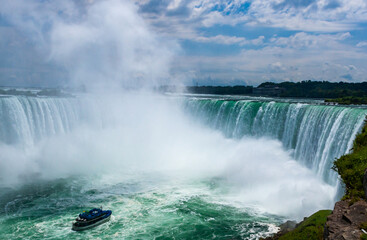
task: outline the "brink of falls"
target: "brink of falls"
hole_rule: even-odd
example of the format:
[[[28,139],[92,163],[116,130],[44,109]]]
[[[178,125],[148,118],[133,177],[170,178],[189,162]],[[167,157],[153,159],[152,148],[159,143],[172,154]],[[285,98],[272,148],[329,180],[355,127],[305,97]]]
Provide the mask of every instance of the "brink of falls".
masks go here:
[[[244,136],[267,137],[281,141],[285,149],[292,150],[293,157],[311,169],[329,183],[334,185],[337,184],[337,174],[331,168],[334,160],[347,152],[351,149],[355,136],[362,126],[367,113],[367,109],[347,107],[321,105],[317,104],[265,101],[242,100],[205,99],[197,98],[191,98],[184,102],[184,106],[189,113],[202,120],[205,125],[208,125],[223,132],[226,137],[233,138],[240,138]]]

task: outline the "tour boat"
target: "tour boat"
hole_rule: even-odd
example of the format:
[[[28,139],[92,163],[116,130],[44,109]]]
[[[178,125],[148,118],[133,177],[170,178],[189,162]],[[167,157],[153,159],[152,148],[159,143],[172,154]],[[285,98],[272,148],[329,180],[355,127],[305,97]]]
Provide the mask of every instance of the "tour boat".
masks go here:
[[[112,212],[111,210],[102,210],[102,206],[101,208],[95,208],[89,211],[85,211],[79,215],[76,219],[76,220],[72,225],[72,230],[76,231],[80,231],[88,229],[109,221],[111,216]]]

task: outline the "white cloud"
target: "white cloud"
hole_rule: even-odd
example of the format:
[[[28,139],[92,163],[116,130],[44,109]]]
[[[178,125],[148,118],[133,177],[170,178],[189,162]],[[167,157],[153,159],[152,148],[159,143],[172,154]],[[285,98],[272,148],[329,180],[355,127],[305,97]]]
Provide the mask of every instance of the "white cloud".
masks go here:
[[[211,37],[207,37],[199,36],[194,39],[199,42],[210,42],[222,44],[228,45],[237,44],[245,44],[249,41],[246,40],[246,38],[240,37],[230,36],[219,35]]]
[[[343,66],[345,70],[346,69],[348,71],[358,70],[356,69],[358,68],[353,65],[349,65],[347,66]]]
[[[217,36],[206,37],[202,36],[198,36],[194,38],[190,38],[190,40],[197,41],[197,42],[214,43],[220,44],[229,45],[237,44],[241,46],[246,45],[258,45],[262,44],[265,37],[263,36],[259,36],[259,37],[255,39],[249,40],[243,37],[229,36],[219,35],[215,35]]]
[[[359,47],[363,47],[367,46],[367,41],[363,41],[361,42],[360,42],[355,46]]]
[[[270,64],[269,63],[269,68],[271,72],[284,72],[288,69],[280,62],[275,62]]]
[[[367,21],[367,2],[364,0],[320,0],[302,1],[280,0],[240,0],[232,1],[210,0],[200,0],[184,1],[172,0],[167,3],[167,8],[163,7],[160,12],[146,14],[148,20],[162,27],[161,31],[167,30],[171,35],[180,34],[179,31],[172,33],[172,28],[168,29],[164,29],[165,24],[161,23],[169,22],[175,24],[181,24],[195,32],[202,27],[211,27],[217,25],[232,25],[241,24],[254,27],[270,27],[287,29],[299,31],[316,32],[345,32],[359,28],[358,23]],[[177,10],[178,6],[186,9],[187,13],[183,16],[175,14],[169,14],[174,6]],[[135,0],[139,6],[143,5],[140,1]],[[244,8],[245,3],[249,6]]]
[[[259,36],[258,38],[251,40],[251,43],[254,45],[259,45],[263,44],[263,43],[265,39],[265,37],[263,36]]]
[[[339,4],[332,8],[326,8],[326,7],[330,1],[321,0],[307,1],[307,4],[297,6],[296,3],[301,3],[302,1],[275,1],[253,0],[248,14],[252,16],[252,20],[246,23],[253,26],[263,25],[261,26],[277,27],[302,31],[325,32],[333,32],[346,31],[358,28],[357,22],[367,21],[367,2],[363,0],[356,0],[352,1],[346,0],[341,0]],[[294,4],[285,4],[288,2]]]
[[[178,8],[181,3],[181,0],[172,0],[167,7],[168,10],[172,10]]]
[[[186,69],[195,69],[196,73],[196,77],[199,81],[207,81],[209,77],[218,84],[231,84],[233,79],[255,85],[263,81],[300,81],[305,80],[350,81],[367,81],[367,53],[358,48],[345,44],[342,40],[349,34],[322,34],[316,35],[304,33],[298,33],[287,38],[283,37],[274,37],[271,43],[263,47],[256,49],[244,49],[239,55],[220,57],[187,57],[180,59],[175,63],[182,73]]]
[[[338,49],[338,47],[342,47],[341,41],[347,38],[351,37],[349,32],[344,33],[332,34],[309,34],[304,32],[300,32],[295,34],[288,37],[274,37],[269,41],[273,44],[277,46],[285,46],[290,48],[301,49],[307,48],[308,49],[315,49],[324,48],[322,49],[329,48]]]

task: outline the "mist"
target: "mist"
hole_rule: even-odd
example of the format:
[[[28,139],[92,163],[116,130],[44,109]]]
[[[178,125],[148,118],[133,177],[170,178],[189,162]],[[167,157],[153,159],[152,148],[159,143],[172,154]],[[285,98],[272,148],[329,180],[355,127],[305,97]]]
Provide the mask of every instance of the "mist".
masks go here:
[[[15,0],[13,1],[0,1],[0,13],[14,29],[30,42],[28,46],[30,51],[37,51],[40,59],[34,59],[60,68],[67,76],[63,87],[72,87],[84,85],[90,90],[104,90],[108,91],[127,88],[149,88],[170,81],[170,60],[179,49],[175,41],[163,38],[151,31],[149,26],[137,13],[138,9],[133,2],[127,0],[89,1],[74,1],[70,0],[51,2],[47,2],[35,0]],[[8,39],[12,36],[3,36]]]

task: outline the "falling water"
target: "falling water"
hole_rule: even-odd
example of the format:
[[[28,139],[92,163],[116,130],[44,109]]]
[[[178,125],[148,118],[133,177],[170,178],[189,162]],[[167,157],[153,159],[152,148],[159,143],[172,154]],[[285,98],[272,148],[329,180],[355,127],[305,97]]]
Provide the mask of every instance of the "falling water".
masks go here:
[[[332,106],[304,103],[298,103],[267,101],[210,99],[190,98],[184,102],[186,110],[197,118],[202,120],[204,124],[222,131],[226,137],[239,139],[245,136],[266,137],[280,140],[285,149],[292,150],[292,156],[314,171],[326,181],[335,185],[337,182],[337,174],[331,170],[332,164],[335,159],[348,152],[351,148],[356,134],[360,130],[367,112],[367,109],[347,107]]]

